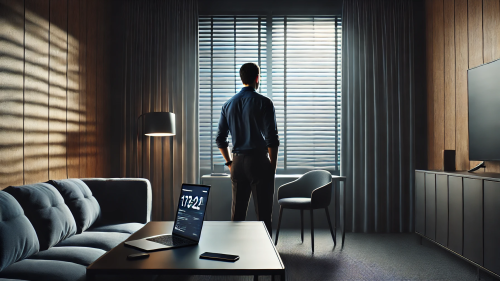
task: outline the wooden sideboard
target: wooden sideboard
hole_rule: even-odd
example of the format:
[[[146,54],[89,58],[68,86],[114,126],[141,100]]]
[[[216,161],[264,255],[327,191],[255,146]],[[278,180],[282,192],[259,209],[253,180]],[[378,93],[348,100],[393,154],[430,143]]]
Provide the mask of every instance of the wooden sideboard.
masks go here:
[[[415,232],[460,256],[480,268],[500,277],[500,174],[494,173],[477,173],[416,170],[415,175]]]

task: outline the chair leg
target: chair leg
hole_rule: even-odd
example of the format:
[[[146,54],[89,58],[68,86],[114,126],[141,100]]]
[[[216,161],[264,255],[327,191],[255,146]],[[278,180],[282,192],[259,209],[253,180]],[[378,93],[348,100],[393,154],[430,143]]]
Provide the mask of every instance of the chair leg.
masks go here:
[[[335,245],[336,245],[336,239],[332,226],[329,213],[328,207],[325,208],[326,215],[328,222],[331,234]]]
[[[313,209],[310,210],[311,218],[311,240],[312,248],[312,252],[314,252],[314,230],[313,213]]]
[[[282,212],[283,210],[282,206],[280,206],[279,217],[278,224],[277,228],[275,241],[275,245],[277,245],[279,233],[282,216]]]
[[[303,209],[300,210],[301,214],[301,241],[303,244],[304,236],[304,230],[303,215]]]

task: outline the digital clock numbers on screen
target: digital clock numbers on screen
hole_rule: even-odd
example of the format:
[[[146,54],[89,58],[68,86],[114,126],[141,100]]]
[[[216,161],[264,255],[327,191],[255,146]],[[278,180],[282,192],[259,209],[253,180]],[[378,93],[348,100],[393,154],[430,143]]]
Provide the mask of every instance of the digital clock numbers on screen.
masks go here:
[[[195,196],[193,199],[193,196],[187,195],[183,195],[181,198],[181,206],[187,208],[191,208],[196,210],[200,210],[200,207],[203,203],[203,197],[201,197]]]

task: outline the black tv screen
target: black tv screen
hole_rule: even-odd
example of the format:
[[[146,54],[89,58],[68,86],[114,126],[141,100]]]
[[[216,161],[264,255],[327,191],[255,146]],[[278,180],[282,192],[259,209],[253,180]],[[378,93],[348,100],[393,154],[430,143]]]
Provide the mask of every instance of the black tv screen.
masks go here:
[[[469,159],[477,161],[494,160],[500,160],[500,59],[468,70],[468,106],[469,150]]]

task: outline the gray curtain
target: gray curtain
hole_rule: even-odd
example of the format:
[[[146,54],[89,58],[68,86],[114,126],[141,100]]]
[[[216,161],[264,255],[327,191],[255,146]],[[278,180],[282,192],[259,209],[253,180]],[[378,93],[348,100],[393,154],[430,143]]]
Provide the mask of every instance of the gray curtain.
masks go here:
[[[354,232],[412,232],[414,228],[414,117],[413,107],[415,82],[414,77],[414,65],[413,4],[411,0],[344,0],[343,5],[343,34],[342,53],[343,65],[342,96],[343,110],[342,115],[341,174],[347,176],[346,193],[346,205],[347,211],[346,230]]]
[[[196,184],[199,180],[198,90],[198,15],[197,0],[151,0],[149,1],[126,1],[124,21],[126,25],[125,48],[124,90],[121,102],[123,109],[122,124],[121,171],[121,177],[141,177],[150,179],[153,191],[153,203],[152,220],[173,220],[181,185],[184,182]],[[172,137],[149,137],[137,134],[137,118],[144,112],[174,112],[176,116],[176,135]]]

